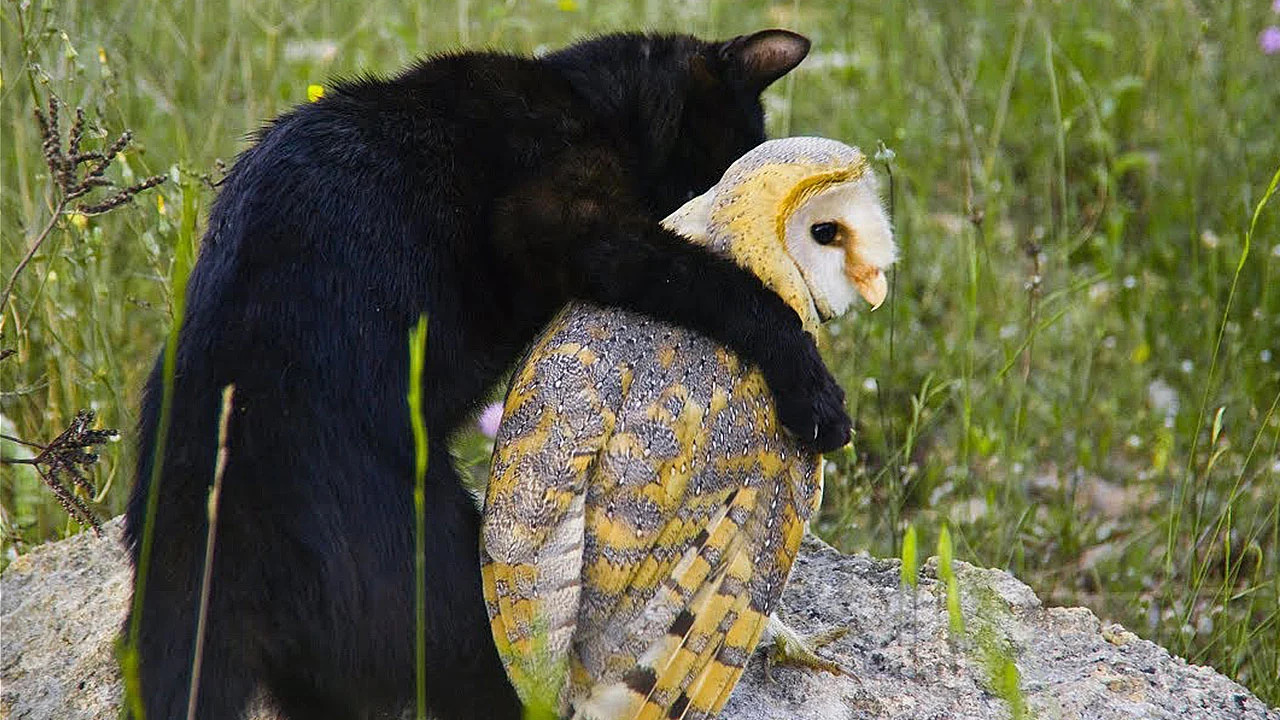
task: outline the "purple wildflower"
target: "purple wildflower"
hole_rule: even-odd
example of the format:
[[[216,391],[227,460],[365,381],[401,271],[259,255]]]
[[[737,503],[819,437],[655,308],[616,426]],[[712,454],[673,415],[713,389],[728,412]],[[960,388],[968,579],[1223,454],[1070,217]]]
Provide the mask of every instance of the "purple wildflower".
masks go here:
[[[1259,36],[1259,45],[1262,52],[1268,55],[1275,54],[1280,52],[1280,27],[1276,26],[1269,26],[1262,31]]]
[[[1280,0],[1273,0],[1271,8],[1273,13],[1280,14]]]
[[[495,438],[499,428],[503,413],[503,404],[500,402],[495,402],[485,407],[477,421],[478,429],[485,435],[490,438]]]

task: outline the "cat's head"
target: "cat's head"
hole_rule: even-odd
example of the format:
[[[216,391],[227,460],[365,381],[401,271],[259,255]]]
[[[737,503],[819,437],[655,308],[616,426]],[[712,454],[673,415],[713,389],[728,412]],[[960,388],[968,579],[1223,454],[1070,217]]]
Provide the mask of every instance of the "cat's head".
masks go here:
[[[736,158],[765,140],[761,92],[801,62],[811,46],[805,37],[785,30],[766,30],[724,41],[705,41],[688,35],[613,34],[584,41],[549,55],[545,60],[565,73],[605,120],[616,125],[632,142],[645,186],[640,189],[660,217],[714,184]]]

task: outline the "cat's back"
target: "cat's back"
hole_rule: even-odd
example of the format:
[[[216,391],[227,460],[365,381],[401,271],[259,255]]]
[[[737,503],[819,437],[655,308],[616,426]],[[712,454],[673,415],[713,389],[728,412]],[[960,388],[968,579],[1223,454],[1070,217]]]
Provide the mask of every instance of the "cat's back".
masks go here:
[[[364,75],[337,82],[316,101],[296,106],[265,125],[256,136],[256,142],[240,157],[233,172],[249,185],[268,179],[278,182],[288,179],[279,172],[306,173],[307,169],[382,174],[408,181],[437,165],[457,175],[484,175],[511,169],[502,154],[511,150],[509,138],[540,134],[550,143],[570,140],[590,124],[590,111],[560,74],[531,58],[496,52],[460,52],[425,58],[394,77]],[[463,155],[476,156],[470,164],[458,164]]]
[[[572,143],[585,132],[591,116],[560,74],[533,59],[504,53],[460,52],[424,59],[394,77],[362,76],[335,83],[317,101],[299,105],[266,124],[238,159],[221,186],[212,212],[196,280],[203,287],[207,275],[238,278],[253,269],[293,262],[351,268],[390,252],[407,262],[419,241],[431,245],[475,236],[495,197],[536,170],[546,157]]]

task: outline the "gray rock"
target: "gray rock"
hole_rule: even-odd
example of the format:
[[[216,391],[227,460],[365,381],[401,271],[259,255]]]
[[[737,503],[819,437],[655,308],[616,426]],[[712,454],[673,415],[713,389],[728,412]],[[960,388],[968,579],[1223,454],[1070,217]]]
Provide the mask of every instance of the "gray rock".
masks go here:
[[[1088,609],[1044,607],[1028,587],[1005,572],[955,563],[966,632],[956,639],[949,630],[943,587],[932,563],[922,569],[916,591],[900,587],[898,562],[846,556],[811,537],[799,557],[778,616],[802,636],[817,636],[840,627],[849,631],[818,651],[847,670],[845,675],[767,664],[763,653],[756,654],[722,716],[734,720],[991,719],[1012,717],[1010,701],[1024,703],[1027,718],[1098,720],[1144,718],[1280,720],[1280,711],[1269,708],[1239,685],[1208,668],[1193,666],[1116,625],[1104,627]],[[19,720],[96,720],[117,715],[122,694],[114,654],[115,639],[128,603],[130,572],[119,542],[120,520],[110,522],[102,539],[87,533],[39,548],[15,560],[0,577],[0,718]],[[1000,693],[992,677],[1016,665],[1020,691]],[[254,712],[254,720],[269,720],[274,716],[262,707]]]
[[[793,572],[778,616],[802,635],[818,635],[841,626],[849,632],[819,651],[849,671],[847,677],[782,667],[773,669],[773,684],[766,679],[762,655],[758,653],[722,715],[737,720],[813,720],[1011,718],[1010,702],[994,692],[993,669],[1010,660],[1016,666],[1025,717],[1043,720],[1100,720],[1146,718],[1280,720],[1280,711],[1271,709],[1238,684],[1208,668],[1194,666],[1116,625],[1105,626],[1086,608],[1044,608],[1031,589],[1006,572],[955,563],[965,627],[962,638],[951,638],[943,584],[936,578],[936,558],[922,568],[916,592],[900,587],[900,561],[844,556],[817,539],[808,538]]]

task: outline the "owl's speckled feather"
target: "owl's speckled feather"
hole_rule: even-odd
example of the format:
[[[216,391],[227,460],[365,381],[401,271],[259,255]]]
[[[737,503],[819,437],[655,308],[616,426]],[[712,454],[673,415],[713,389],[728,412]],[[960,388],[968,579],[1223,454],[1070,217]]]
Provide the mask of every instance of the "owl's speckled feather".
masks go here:
[[[780,597],[807,524],[821,500],[821,458],[803,451],[779,424],[771,395],[760,373],[702,335],[622,310],[574,303],[553,320],[512,379],[494,455],[484,514],[482,549],[484,592],[498,650],[524,702],[579,718],[713,718],[726,702]],[[668,225],[727,254],[757,273],[798,312],[812,330],[818,321],[813,299],[781,240],[782,224],[799,203],[826,186],[859,178],[866,168],[859,151],[829,140],[797,138],[767,143],[735,163],[718,186],[668,219]]]

